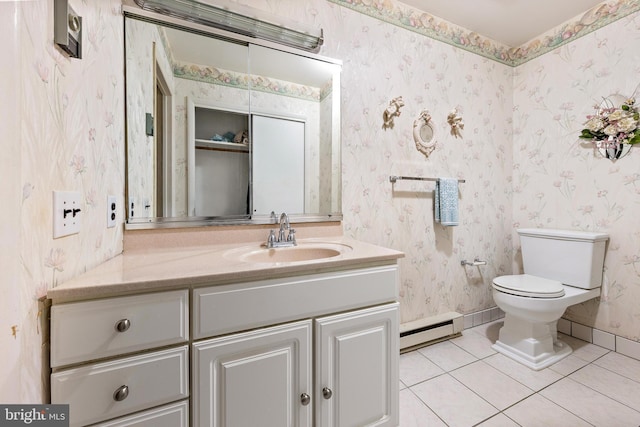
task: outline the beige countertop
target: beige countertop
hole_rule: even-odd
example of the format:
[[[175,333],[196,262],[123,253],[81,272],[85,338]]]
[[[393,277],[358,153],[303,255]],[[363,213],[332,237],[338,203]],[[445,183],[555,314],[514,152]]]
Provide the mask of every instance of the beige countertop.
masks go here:
[[[299,239],[299,247],[328,245],[343,248],[341,253],[335,256],[307,261],[268,263],[244,261],[240,255],[260,249],[261,242],[249,242],[202,245],[190,247],[141,249],[127,251],[83,274],[48,291],[47,296],[55,303],[76,301],[197,286],[214,285],[254,280],[336,271],[352,268],[389,264],[404,256],[402,252],[338,236]]]

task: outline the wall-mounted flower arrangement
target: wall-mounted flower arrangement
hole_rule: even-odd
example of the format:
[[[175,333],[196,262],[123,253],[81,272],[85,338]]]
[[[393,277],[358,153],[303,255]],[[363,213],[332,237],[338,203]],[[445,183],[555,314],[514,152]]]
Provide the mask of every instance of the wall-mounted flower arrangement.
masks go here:
[[[632,145],[640,142],[640,115],[636,106],[634,98],[625,99],[619,95],[612,95],[604,100],[601,104],[595,106],[595,113],[587,116],[587,120],[579,138],[591,141],[601,154],[607,158],[616,159],[622,157],[628,153]]]

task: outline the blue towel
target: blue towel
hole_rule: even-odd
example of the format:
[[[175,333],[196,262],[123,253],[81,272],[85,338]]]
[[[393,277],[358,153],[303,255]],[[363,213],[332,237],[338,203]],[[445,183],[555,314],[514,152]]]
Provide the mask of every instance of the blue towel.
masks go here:
[[[445,226],[456,226],[459,224],[458,209],[458,180],[454,178],[439,178],[436,182],[436,187],[434,191],[434,205],[435,221]]]

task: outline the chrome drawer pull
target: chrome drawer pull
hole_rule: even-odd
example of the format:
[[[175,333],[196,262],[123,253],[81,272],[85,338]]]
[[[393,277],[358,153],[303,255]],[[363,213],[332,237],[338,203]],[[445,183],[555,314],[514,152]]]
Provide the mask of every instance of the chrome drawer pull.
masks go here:
[[[302,393],[301,396],[301,403],[304,407],[305,406],[309,405],[311,399],[309,395],[306,393]]]
[[[130,327],[131,323],[129,319],[122,319],[115,323],[115,329],[119,332],[123,332],[127,331]]]
[[[118,402],[125,400],[128,396],[129,392],[129,388],[127,385],[123,385],[116,389],[116,390],[113,395],[114,400]]]
[[[324,387],[322,391],[324,399],[330,399],[332,396],[332,391],[330,388],[326,387]]]

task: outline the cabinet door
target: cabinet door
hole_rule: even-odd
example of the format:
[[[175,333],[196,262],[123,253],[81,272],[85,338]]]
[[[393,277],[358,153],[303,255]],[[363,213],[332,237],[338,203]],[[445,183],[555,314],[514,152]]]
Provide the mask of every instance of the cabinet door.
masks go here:
[[[303,394],[311,394],[312,357],[311,320],[298,322],[246,332],[208,340],[193,344],[193,425],[217,427],[303,427],[312,425],[312,405],[310,399],[302,399]]]
[[[315,326],[316,352],[316,369],[314,390],[316,409],[316,427],[329,427],[397,426],[399,422],[399,337],[398,303],[317,319]]]

